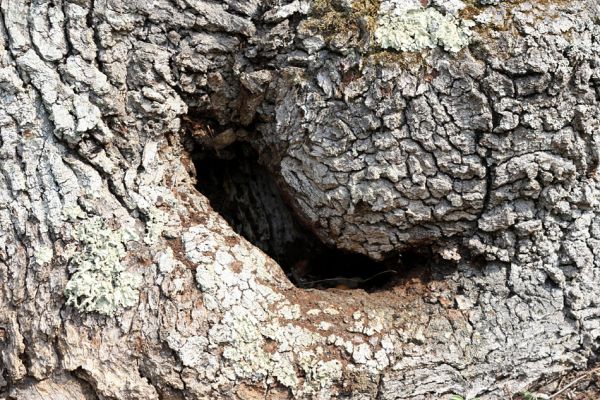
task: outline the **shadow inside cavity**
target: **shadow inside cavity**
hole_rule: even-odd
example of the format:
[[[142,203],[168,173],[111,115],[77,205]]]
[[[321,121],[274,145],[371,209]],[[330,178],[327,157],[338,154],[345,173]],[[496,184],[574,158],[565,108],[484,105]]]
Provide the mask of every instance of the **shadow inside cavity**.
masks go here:
[[[192,155],[197,175],[197,189],[208,198],[212,206],[230,225],[237,232],[278,262],[291,282],[298,287],[322,289],[332,288],[347,289],[363,289],[370,292],[388,289],[417,271],[424,277],[432,259],[430,246],[423,246],[398,254],[392,254],[379,262],[364,255],[343,251],[326,245],[309,229],[300,223],[281,195],[275,179],[267,169],[259,164],[257,152],[248,144],[237,142],[224,149],[196,148]]]

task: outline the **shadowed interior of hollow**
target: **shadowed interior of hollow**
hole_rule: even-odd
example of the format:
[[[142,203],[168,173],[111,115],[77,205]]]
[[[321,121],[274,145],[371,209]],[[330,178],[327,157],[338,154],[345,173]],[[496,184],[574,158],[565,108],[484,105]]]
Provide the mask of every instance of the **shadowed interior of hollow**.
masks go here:
[[[342,251],[323,244],[312,231],[300,223],[281,195],[275,179],[266,168],[260,165],[256,151],[247,144],[239,142],[220,150],[197,148],[192,155],[196,171],[198,190],[208,198],[213,208],[231,225],[234,230],[278,262],[288,277],[296,286],[304,288],[334,288],[351,289],[360,288],[369,291],[382,290],[391,287],[408,268],[417,265],[423,266],[429,262],[427,246],[420,249],[392,255],[383,261],[375,261],[364,255]]]

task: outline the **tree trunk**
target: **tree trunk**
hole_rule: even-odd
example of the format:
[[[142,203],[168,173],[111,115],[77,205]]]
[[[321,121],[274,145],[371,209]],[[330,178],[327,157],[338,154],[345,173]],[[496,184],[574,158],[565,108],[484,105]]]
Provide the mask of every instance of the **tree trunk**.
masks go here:
[[[307,1],[210,0],[0,0],[0,399],[327,399],[440,399],[457,393],[467,398],[506,399],[540,379],[583,367],[594,359],[600,339],[600,184],[596,174],[600,149],[600,10],[596,0],[464,0],[321,0]]]

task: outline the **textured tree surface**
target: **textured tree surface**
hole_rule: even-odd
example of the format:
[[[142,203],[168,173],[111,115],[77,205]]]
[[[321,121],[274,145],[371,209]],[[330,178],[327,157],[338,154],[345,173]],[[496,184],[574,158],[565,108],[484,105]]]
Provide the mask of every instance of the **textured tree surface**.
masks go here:
[[[596,0],[460,1],[454,0],[412,1],[409,24],[436,20],[458,31],[437,37],[424,35],[421,48],[390,33],[377,21],[394,1],[262,0],[0,0],[0,399],[330,399],[444,399],[455,393],[485,399],[506,399],[540,379],[587,366],[600,345],[600,184],[596,174],[600,151],[600,9]],[[402,273],[393,286],[380,291],[299,289],[293,286],[277,263],[234,231],[195,187],[196,178],[208,172],[194,169],[190,143],[220,151],[237,140],[253,148],[301,222],[328,245],[381,260],[400,255]],[[427,265],[413,265],[401,254],[426,249],[432,254]],[[271,235],[285,235],[285,227],[273,225]]]

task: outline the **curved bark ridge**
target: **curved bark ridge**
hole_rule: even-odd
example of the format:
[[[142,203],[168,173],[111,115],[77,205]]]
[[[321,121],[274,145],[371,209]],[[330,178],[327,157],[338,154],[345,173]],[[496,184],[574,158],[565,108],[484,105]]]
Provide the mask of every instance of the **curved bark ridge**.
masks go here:
[[[503,398],[505,390],[519,390],[539,376],[583,365],[597,346],[600,331],[595,294],[600,286],[597,161],[598,99],[598,9],[592,0],[567,5],[507,2],[481,10],[472,19],[478,23],[468,48],[454,55],[435,48],[418,56],[384,52],[372,40],[372,20],[353,19],[333,35],[324,30],[339,27],[330,20],[315,20],[308,3],[296,1],[275,6],[254,1],[85,1],[52,3],[41,0],[0,2],[0,281],[0,395],[39,400],[51,389],[54,398],[84,399],[233,398],[425,398],[453,393]],[[189,134],[217,146],[244,139],[260,150],[298,214],[327,243],[376,258],[423,243],[438,243],[440,258],[459,262],[450,270],[441,263],[428,277],[406,275],[400,285],[385,293],[306,291],[293,288],[275,263],[232,231],[193,187],[193,166],[181,144],[182,119]],[[454,14],[441,6],[458,3],[437,1],[434,5],[442,15]],[[356,16],[342,5],[327,14]],[[209,133],[207,124],[224,129]]]
[[[575,180],[587,187],[594,187],[595,181],[585,176],[597,166],[597,146],[592,134],[595,120],[588,117],[598,108],[593,82],[572,85],[564,77],[579,73],[578,57],[583,55],[561,38],[564,31],[585,36],[593,28],[590,21],[576,21],[560,14],[549,14],[556,32],[535,33],[527,24],[533,21],[529,14],[515,12],[515,27],[523,26],[524,39],[508,31],[494,32],[495,40],[481,40],[472,46],[472,52],[452,56],[435,50],[425,64],[400,69],[393,63],[381,64],[353,53],[343,56],[308,49],[304,67],[290,66],[273,86],[276,123],[258,126],[264,136],[256,140],[278,155],[277,167],[297,210],[320,232],[323,239],[347,249],[380,258],[390,251],[441,238],[499,231],[538,212],[540,203],[552,187],[559,191]],[[492,11],[478,15],[476,19],[489,20]],[[586,120],[587,127],[583,130],[576,120]],[[553,46],[543,44],[545,40],[553,40]],[[558,144],[564,137],[567,145]],[[497,27],[506,23],[497,21]]]

